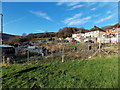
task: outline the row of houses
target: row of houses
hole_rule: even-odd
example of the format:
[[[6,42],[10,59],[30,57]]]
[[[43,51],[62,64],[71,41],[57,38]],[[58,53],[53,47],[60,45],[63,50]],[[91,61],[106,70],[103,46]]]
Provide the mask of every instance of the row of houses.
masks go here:
[[[118,43],[120,40],[119,41],[120,31],[120,24],[116,24],[116,25],[111,26],[111,28],[107,29],[102,29],[96,26],[95,25],[93,29],[92,27],[92,29],[81,32],[78,32],[74,34],[72,34],[72,38],[77,41],[82,42],[86,42],[87,40],[91,40],[96,43],[100,42],[105,43]]]

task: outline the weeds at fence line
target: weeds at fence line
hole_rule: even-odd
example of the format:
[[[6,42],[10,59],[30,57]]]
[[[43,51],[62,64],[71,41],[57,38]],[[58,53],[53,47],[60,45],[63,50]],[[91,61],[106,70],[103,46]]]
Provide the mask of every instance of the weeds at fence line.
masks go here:
[[[90,44],[86,43],[88,44],[80,43],[81,44],[77,43],[79,44],[75,43],[55,43],[51,45],[44,44],[47,45],[43,47],[46,47],[52,52],[48,54],[47,55],[42,57],[42,56],[35,54],[37,55],[33,55],[33,54],[31,51],[29,54],[29,63],[28,60],[28,54],[20,55],[19,55],[16,57],[12,59],[15,65],[16,64],[23,64],[27,63],[25,64],[32,63],[30,64],[41,63],[57,62],[63,62],[75,60],[87,60],[89,56],[92,56],[94,52],[98,50],[98,44]],[[112,55],[114,54],[118,54],[117,51],[117,47],[118,49],[117,45],[113,45],[111,46],[107,44],[106,45],[102,45],[102,48],[108,53]],[[88,46],[91,46],[91,49],[88,49]],[[106,54],[102,53],[100,54],[103,56]]]

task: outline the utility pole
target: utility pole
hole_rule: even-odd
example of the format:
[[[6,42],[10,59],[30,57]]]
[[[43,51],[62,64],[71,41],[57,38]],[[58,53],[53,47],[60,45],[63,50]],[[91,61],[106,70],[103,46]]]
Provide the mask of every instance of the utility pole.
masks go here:
[[[3,42],[2,38],[3,28],[3,15],[4,14],[0,13],[0,45],[2,45],[2,40]]]
[[[2,45],[2,39],[3,27],[3,20],[2,17],[3,19],[3,14],[1,12],[0,14],[0,45]],[[2,55],[2,46],[0,49],[0,62],[2,65],[2,59],[4,62],[5,59]]]
[[[2,7],[2,1],[0,1],[0,45],[2,45],[2,39],[3,27],[3,20]],[[5,59],[6,58],[2,56],[2,48],[1,46],[0,53],[0,62],[2,65],[2,57],[5,62],[4,58]],[[0,89],[2,89],[2,78],[0,81]],[[2,75],[2,68],[0,71],[0,75]]]

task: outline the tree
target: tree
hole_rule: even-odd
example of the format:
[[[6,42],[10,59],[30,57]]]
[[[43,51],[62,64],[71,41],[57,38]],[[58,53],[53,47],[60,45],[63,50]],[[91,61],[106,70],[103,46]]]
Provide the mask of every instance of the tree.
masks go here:
[[[26,36],[28,34],[24,33],[23,32],[22,36]]]
[[[73,33],[75,33],[80,29],[73,27],[66,27],[64,28],[59,30],[58,34],[57,32],[57,37],[62,37],[60,38],[64,37],[62,38],[71,37]]]

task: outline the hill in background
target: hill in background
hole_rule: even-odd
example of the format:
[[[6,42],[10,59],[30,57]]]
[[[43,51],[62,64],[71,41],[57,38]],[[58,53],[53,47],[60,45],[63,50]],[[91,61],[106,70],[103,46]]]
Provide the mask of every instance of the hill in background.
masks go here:
[[[2,33],[2,40],[6,41],[13,37],[16,37],[16,35],[6,34],[7,33]]]

